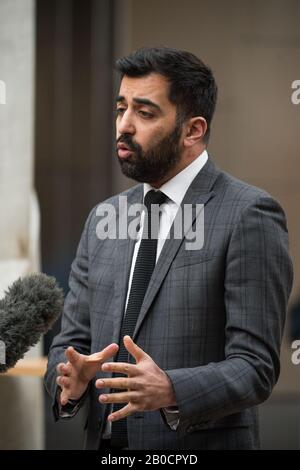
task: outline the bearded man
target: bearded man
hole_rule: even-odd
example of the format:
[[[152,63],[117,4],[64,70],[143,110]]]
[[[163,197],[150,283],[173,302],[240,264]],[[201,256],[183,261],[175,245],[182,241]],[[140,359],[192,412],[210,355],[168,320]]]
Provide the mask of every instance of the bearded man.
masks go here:
[[[53,408],[56,420],[74,416],[85,401],[89,399],[85,447],[89,449],[259,449],[257,405],[268,398],[279,376],[280,364],[279,355],[287,304],[292,284],[292,268],[288,250],[288,239],[285,216],[279,204],[266,192],[236,179],[217,168],[207,150],[217,95],[217,87],[211,70],[198,58],[189,52],[168,48],[143,48],[117,61],[116,67],[121,79],[116,104],[116,139],[117,155],[123,174],[139,182],[136,186],[99,204],[88,217],[70,275],[70,290],[65,302],[61,331],[52,343],[45,383],[53,399]],[[112,236],[115,231],[99,234],[99,223],[104,208],[112,207],[116,226],[121,219],[128,237]],[[130,212],[138,204],[142,205],[136,236],[129,236]],[[193,234],[202,234],[201,243],[188,242]],[[120,205],[120,198],[126,199],[126,205]]]

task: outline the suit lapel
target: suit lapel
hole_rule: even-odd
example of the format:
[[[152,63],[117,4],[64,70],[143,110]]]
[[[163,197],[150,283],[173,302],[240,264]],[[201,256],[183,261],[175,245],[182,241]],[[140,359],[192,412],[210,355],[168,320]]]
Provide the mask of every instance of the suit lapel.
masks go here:
[[[134,333],[133,338],[135,338],[163,281],[175,256],[184,240],[186,234],[191,228],[196,216],[191,219],[191,223],[185,227],[184,236],[180,239],[167,239],[165,242],[157,263],[154,270],[144,299]],[[220,172],[216,168],[213,162],[209,159],[202,169],[195,178],[189,188],[181,204],[181,208],[183,208],[185,204],[201,204],[205,205],[214,195],[212,189],[215,181]],[[178,216],[177,214],[175,221]]]

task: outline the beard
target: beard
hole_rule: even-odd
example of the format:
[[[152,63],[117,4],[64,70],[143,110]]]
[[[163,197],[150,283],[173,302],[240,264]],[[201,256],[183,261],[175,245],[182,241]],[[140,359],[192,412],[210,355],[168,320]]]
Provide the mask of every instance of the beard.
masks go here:
[[[168,173],[174,168],[179,161],[181,156],[180,144],[181,130],[182,126],[176,123],[174,130],[164,137],[156,142],[146,151],[136,142],[132,138],[130,134],[124,134],[120,136],[116,143],[125,143],[133,153],[125,159],[118,158],[123,174],[128,177],[139,182],[147,183],[151,184],[163,180]]]

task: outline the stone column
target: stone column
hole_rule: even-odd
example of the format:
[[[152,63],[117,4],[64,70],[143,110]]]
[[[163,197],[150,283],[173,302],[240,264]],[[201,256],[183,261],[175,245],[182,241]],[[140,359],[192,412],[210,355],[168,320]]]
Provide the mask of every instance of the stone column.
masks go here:
[[[19,276],[38,270],[39,260],[39,217],[33,190],[34,124],[34,77],[35,5],[34,0],[0,0],[0,7],[0,298],[9,284]],[[43,449],[43,417],[42,384],[41,379],[30,377],[5,377],[1,375],[0,380],[0,449]],[[28,354],[34,356],[40,354],[40,348],[37,347]]]

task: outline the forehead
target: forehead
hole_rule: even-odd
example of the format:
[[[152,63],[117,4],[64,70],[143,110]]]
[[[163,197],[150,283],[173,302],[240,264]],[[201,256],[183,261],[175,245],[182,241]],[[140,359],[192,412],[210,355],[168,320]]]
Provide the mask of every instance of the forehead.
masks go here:
[[[174,105],[169,101],[169,83],[165,77],[155,73],[153,73],[144,77],[132,77],[124,76],[121,82],[119,93],[119,95],[124,97],[126,101],[129,102],[135,98],[145,98],[150,100],[158,104],[162,107],[169,107]]]

